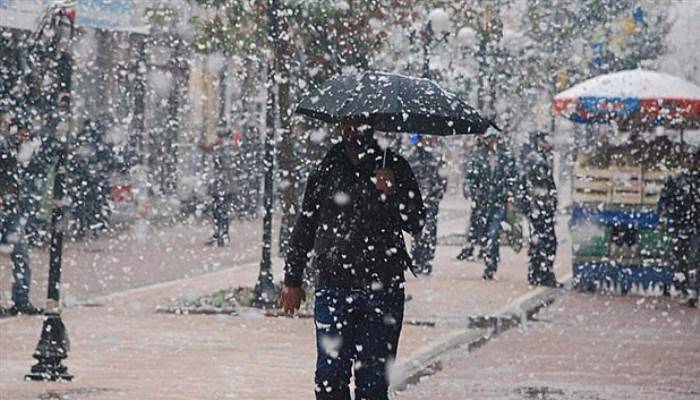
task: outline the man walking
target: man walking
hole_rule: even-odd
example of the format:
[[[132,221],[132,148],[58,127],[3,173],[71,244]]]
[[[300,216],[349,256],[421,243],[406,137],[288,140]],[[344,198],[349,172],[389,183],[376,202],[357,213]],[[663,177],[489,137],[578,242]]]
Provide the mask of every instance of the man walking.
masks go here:
[[[306,187],[301,212],[293,230],[285,266],[285,280],[280,302],[287,313],[298,309],[302,299],[302,275],[310,260],[311,252],[318,276],[315,297],[315,315],[317,350],[315,389],[317,399],[350,399],[349,385],[354,361],[355,399],[379,400],[388,398],[387,366],[396,356],[404,309],[404,272],[411,262],[406,250],[402,231],[407,231],[415,237],[419,237],[424,221],[424,210],[420,190],[408,162],[389,150],[382,150],[372,136],[372,127],[343,123],[339,126],[344,140],[332,148],[309,178]]]
[[[447,186],[447,181],[445,171],[445,161],[437,152],[434,139],[430,137],[424,137],[415,133],[411,140],[415,146],[410,156],[411,163],[424,200],[425,210],[425,226],[420,236],[415,239],[413,246],[413,265],[416,272],[428,275],[432,272],[432,263],[434,258],[437,242],[437,228],[439,204],[443,197]]]
[[[486,163],[486,157],[488,150],[481,138],[477,138],[475,147],[474,148],[464,164],[463,185],[463,195],[465,199],[470,200],[471,206],[471,211],[469,225],[467,228],[467,238],[466,243],[457,257],[458,260],[474,260],[473,254],[476,245],[480,246],[479,258],[481,258],[486,244],[486,225],[488,217],[487,213],[488,207],[478,207],[482,204],[485,204],[487,193],[483,186],[483,181],[477,178],[479,171],[478,169]]]
[[[12,306],[9,311],[12,315],[22,314],[33,315],[43,311],[29,302],[29,294],[31,283],[31,273],[29,262],[28,246],[25,233],[25,228],[27,217],[25,212],[28,207],[27,191],[31,187],[31,183],[27,176],[30,169],[28,164],[33,155],[32,146],[29,142],[29,126],[18,120],[14,120],[0,140],[0,246],[10,254],[13,263]]]
[[[689,283],[691,276],[696,281],[697,273],[697,266],[691,264],[691,241],[698,242],[697,237],[700,233],[700,150],[692,154],[686,154],[684,160],[684,170],[668,179],[662,190],[657,206],[660,219],[665,225],[671,237],[672,259],[675,269],[673,280],[673,287],[681,293],[682,301],[691,304],[697,304],[697,288],[690,288]]]
[[[512,201],[519,188],[519,180],[514,159],[496,132],[490,130],[485,134],[486,150],[481,162],[475,162],[469,170],[467,180],[473,181],[478,190],[483,191],[483,202],[475,204],[474,212],[481,214],[484,218],[485,236],[485,269],[482,275],[483,280],[492,280],[497,269],[500,256],[499,248],[502,225],[506,217],[507,208]]]
[[[232,137],[224,126],[217,129],[217,140],[212,143],[199,145],[200,149],[213,155],[213,172],[208,189],[209,193],[212,197],[212,210],[214,226],[214,232],[212,236],[206,243],[208,245],[216,245],[222,247],[228,244],[230,240],[229,231],[229,225],[230,213],[234,197],[235,181],[236,180],[234,167]]]
[[[557,283],[553,269],[557,246],[555,227],[557,200],[557,191],[553,173],[552,146],[547,140],[547,132],[537,131],[529,134],[530,147],[524,157],[526,198],[530,228],[530,244],[528,250],[529,261],[528,280],[529,284],[556,287]]]

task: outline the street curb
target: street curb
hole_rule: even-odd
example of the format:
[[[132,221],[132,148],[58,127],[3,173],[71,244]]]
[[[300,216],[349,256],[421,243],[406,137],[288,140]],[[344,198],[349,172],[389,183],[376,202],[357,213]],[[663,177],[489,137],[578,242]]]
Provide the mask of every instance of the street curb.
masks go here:
[[[442,356],[451,351],[466,345],[469,351],[475,350],[500,334],[520,324],[529,319],[543,308],[553,303],[557,297],[561,296],[566,290],[544,287],[540,287],[525,294],[499,310],[492,316],[484,316],[470,317],[467,326],[466,330],[458,332],[439,342],[434,344],[402,364],[394,366],[390,378],[390,385],[389,392],[393,395],[405,389],[410,385],[419,382],[421,377],[432,374],[435,370],[440,368],[440,360]],[[567,277],[565,288],[569,286],[570,277]]]

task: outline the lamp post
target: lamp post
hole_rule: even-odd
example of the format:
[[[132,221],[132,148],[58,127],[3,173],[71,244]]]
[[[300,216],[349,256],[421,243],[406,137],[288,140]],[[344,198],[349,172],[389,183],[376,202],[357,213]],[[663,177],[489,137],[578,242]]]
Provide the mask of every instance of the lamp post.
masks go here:
[[[415,43],[420,37],[423,53],[423,61],[422,78],[431,79],[430,68],[430,52],[435,45],[447,41],[450,31],[450,23],[449,16],[446,11],[441,8],[436,8],[429,12],[427,20],[419,31],[412,30],[409,38],[411,43]]]
[[[47,381],[70,380],[74,377],[68,373],[66,366],[62,365],[62,360],[66,358],[69,347],[67,333],[60,314],[60,284],[63,236],[63,200],[65,184],[65,165],[67,160],[66,138],[58,138],[57,150],[57,167],[53,190],[54,204],[51,221],[51,233],[48,299],[40,338],[33,356],[38,361],[25,376],[25,380]],[[52,131],[57,132],[59,123],[67,123],[70,117],[70,95],[72,75],[72,61],[67,44],[72,38],[75,15],[75,3],[69,1],[52,6],[47,13],[51,21],[41,21],[35,40],[40,40],[44,29],[49,25],[54,32],[48,45],[49,53],[54,58],[50,63],[56,62],[56,80],[50,109],[46,110],[49,115],[48,124]]]

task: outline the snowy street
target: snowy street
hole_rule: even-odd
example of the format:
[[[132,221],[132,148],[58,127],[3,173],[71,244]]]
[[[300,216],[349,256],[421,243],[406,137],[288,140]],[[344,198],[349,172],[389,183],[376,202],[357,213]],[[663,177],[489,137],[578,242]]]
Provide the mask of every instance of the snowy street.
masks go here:
[[[698,400],[700,391],[700,0],[0,0],[0,400],[424,400]]]
[[[118,248],[92,253],[88,251],[75,260],[113,260],[86,277],[66,267],[66,279],[77,303],[66,308],[63,314],[72,344],[69,362],[72,373],[79,377],[74,383],[46,383],[30,385],[21,381],[33,361],[31,357],[42,324],[39,316],[0,320],[0,392],[13,399],[57,398],[119,399],[125,397],[151,399],[224,398],[266,399],[279,398],[311,399],[314,351],[312,321],[307,318],[264,317],[258,310],[242,310],[238,316],[177,315],[155,314],[155,307],[172,298],[200,296],[230,285],[251,285],[255,280],[258,264],[244,259],[230,263],[236,247],[237,232],[253,230],[243,223],[232,228],[234,246],[224,249],[204,248],[201,243],[209,232],[196,226],[159,229],[172,245],[171,251],[156,247],[147,255],[154,268],[169,268],[171,278],[159,282],[138,280],[136,272],[123,273],[130,253]],[[397,399],[420,399],[432,397],[438,392],[443,399],[481,398],[538,398],[561,399],[620,398],[639,394],[643,398],[693,399],[700,391],[700,384],[691,378],[700,372],[696,367],[700,358],[700,313],[680,308],[664,298],[621,298],[561,292],[555,302],[523,326],[507,331],[469,352],[464,346],[437,356],[438,370],[401,390]],[[436,269],[431,277],[408,278],[407,292],[410,296],[396,366],[402,368],[467,330],[468,317],[495,315],[538,290],[527,286],[525,264],[508,248],[503,248],[503,262],[494,282],[481,281],[481,263],[454,261],[457,246],[438,246]],[[111,276],[106,295],[77,290],[103,276]],[[557,274],[563,277],[570,273],[570,255],[562,245],[557,260]],[[440,234],[461,233],[465,217],[442,222]],[[630,377],[611,389],[604,379],[612,372]],[[446,215],[458,215],[462,202],[447,202]],[[206,272],[201,261],[222,263]],[[651,361],[661,357],[668,361],[667,367]],[[275,276],[280,276],[280,263],[275,263]],[[565,236],[565,218],[561,217],[560,225]],[[489,334],[475,327],[472,332]]]

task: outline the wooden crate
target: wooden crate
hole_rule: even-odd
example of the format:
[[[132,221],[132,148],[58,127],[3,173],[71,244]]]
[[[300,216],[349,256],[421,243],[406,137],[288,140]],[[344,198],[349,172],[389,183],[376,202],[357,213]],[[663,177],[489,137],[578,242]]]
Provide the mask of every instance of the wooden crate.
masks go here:
[[[574,202],[585,203],[596,202],[603,203],[611,201],[611,171],[608,169],[594,169],[584,168],[577,165],[574,169],[574,174],[572,184],[572,198]]]
[[[674,174],[674,171],[645,171],[643,177],[643,194],[642,203],[646,205],[655,205],[658,201],[660,194],[667,179]]]
[[[611,167],[611,183],[612,187],[611,202],[615,204],[642,204],[642,172],[640,167]]]

